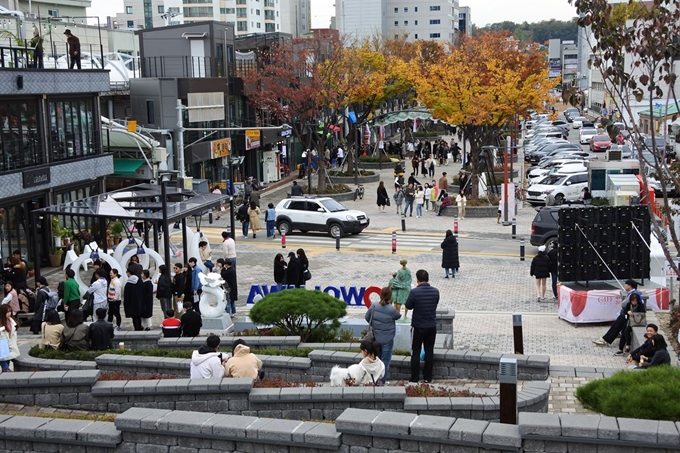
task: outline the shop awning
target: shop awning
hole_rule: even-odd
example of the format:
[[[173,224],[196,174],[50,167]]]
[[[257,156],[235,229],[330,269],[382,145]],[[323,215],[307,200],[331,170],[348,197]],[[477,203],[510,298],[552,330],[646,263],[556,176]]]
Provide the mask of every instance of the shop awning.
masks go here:
[[[123,176],[129,176],[134,174],[141,166],[146,164],[145,160],[141,159],[114,159],[114,175]]]

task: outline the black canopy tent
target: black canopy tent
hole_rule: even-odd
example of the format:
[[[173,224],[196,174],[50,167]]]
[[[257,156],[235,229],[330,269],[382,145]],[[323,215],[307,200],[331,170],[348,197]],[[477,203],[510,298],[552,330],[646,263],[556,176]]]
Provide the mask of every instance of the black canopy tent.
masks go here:
[[[74,217],[80,216],[100,219],[103,228],[107,219],[126,220],[137,222],[151,223],[157,230],[159,224],[163,225],[164,232],[164,258],[166,265],[170,266],[169,234],[165,233],[170,222],[181,222],[184,258],[187,254],[186,217],[199,216],[230,199],[228,195],[208,193],[201,193],[172,186],[163,182],[159,184],[141,184],[69,202],[34,210],[31,213],[31,221],[35,224],[36,218],[46,215],[53,215]],[[37,278],[40,274],[40,260],[35,260],[35,274]],[[37,235],[33,231],[31,239],[37,251]],[[105,238],[103,250],[106,250]]]

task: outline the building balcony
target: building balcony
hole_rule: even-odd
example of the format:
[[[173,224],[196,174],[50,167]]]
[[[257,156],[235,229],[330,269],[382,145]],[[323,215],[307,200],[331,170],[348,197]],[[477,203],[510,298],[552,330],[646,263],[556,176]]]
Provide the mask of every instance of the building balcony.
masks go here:
[[[141,69],[142,77],[150,78],[167,77],[183,77],[196,78],[215,77],[212,71],[212,57],[167,56],[160,56],[158,57],[146,57],[141,60]]]

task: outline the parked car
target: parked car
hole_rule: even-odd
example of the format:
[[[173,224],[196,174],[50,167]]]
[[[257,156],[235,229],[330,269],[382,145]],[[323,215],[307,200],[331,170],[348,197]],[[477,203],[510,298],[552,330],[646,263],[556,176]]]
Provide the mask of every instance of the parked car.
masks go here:
[[[579,140],[580,144],[589,144],[591,139],[596,135],[598,135],[598,130],[594,128],[590,128],[582,127],[579,133]]]
[[[588,186],[588,172],[580,172],[573,174],[562,174],[558,173],[549,175],[539,183],[530,186],[527,192],[527,200],[532,206],[541,205],[547,205],[549,195],[555,204],[561,204],[566,201],[576,200],[580,199],[582,189]]]
[[[348,209],[331,197],[299,197],[295,196],[281,200],[276,207],[276,224],[280,234],[288,234],[294,230],[299,230],[305,233],[309,231],[325,231],[332,237],[342,237],[347,233],[358,234],[369,226],[370,221],[367,215],[362,211]]]
[[[542,176],[559,172],[560,173],[572,172],[568,169],[575,166],[578,171],[587,171],[584,165],[583,160],[579,159],[552,159],[537,167],[528,171],[527,177],[533,181]]]
[[[655,136],[653,141],[651,136],[644,136],[644,145],[647,150],[661,156],[665,149],[666,155],[666,159],[669,160],[676,157],[674,148],[673,144],[668,141],[662,136]]]
[[[570,206],[549,206],[536,208],[537,213],[532,222],[531,227],[530,245],[537,246],[545,245],[548,251],[552,246],[553,242],[557,241],[558,231],[559,211],[562,209],[570,209],[576,207],[583,208],[583,205],[574,205]]]
[[[603,152],[611,148],[612,143],[610,137],[607,135],[596,135],[591,138],[590,143],[590,150],[593,152]]]
[[[582,128],[586,127],[589,128],[595,128],[596,126],[594,122],[587,120],[589,121],[582,121]]]

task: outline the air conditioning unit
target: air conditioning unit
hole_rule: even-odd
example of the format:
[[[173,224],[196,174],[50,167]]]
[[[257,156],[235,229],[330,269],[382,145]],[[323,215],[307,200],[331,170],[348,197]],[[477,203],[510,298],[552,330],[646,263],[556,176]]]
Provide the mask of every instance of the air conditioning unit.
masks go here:
[[[610,149],[605,152],[605,161],[621,161],[622,159],[622,151],[619,149]]]

